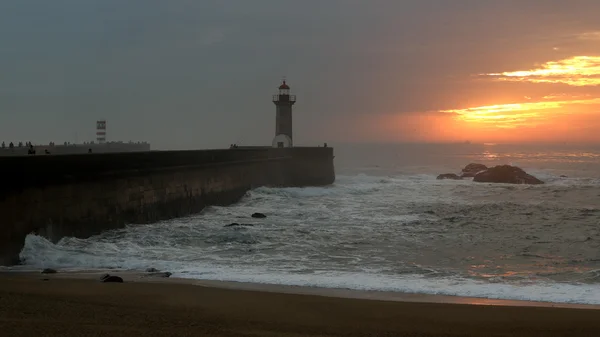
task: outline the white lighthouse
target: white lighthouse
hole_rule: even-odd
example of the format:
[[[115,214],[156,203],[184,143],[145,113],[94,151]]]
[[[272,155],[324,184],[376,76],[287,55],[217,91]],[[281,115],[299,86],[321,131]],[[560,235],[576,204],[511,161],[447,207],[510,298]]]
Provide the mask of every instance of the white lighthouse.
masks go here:
[[[296,95],[290,95],[290,88],[284,80],[280,86],[279,87],[279,93],[273,96],[273,101],[276,106],[276,129],[275,136],[272,143],[272,146],[281,148],[286,147],[293,147],[293,134],[292,111],[292,107],[296,101]]]

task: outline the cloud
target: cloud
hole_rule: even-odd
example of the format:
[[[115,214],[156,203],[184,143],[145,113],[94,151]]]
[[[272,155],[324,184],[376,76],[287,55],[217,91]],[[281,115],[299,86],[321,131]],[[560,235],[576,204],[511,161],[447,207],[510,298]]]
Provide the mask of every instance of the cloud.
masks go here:
[[[553,111],[553,115],[564,113],[568,113],[564,108],[568,106],[600,104],[600,98],[591,98],[587,99],[580,99],[548,100],[544,101],[503,104],[482,106],[460,109],[440,110],[444,113],[455,114],[455,119],[467,122],[474,122],[491,125],[500,128],[515,128],[521,126],[531,126],[537,124],[541,121],[548,119],[548,111]],[[555,99],[558,95],[546,96],[549,99]]]
[[[461,137],[459,114],[439,113],[439,110],[519,102],[535,102],[553,92],[581,91],[581,87],[552,86],[489,80],[471,81],[472,74],[528,69],[538,62],[555,61],[575,55],[596,55],[600,25],[597,19],[599,0],[464,0],[388,1],[340,0],[296,2],[272,0],[217,0],[168,2],[156,0],[53,1],[33,0],[29,1],[5,1],[0,12],[0,63],[7,64],[0,77],[0,132],[4,138],[37,137],[42,141],[68,139],[74,130],[94,136],[88,129],[100,115],[110,120],[112,139],[145,139],[158,148],[225,146],[239,138],[255,144],[270,144],[273,131],[273,107],[269,96],[282,75],[287,75],[299,99],[294,118],[296,134],[305,140],[332,139],[332,130],[339,130],[335,137],[358,140],[380,137],[384,129],[394,137],[430,130],[422,139]],[[365,134],[364,123],[343,124],[355,118],[374,119],[391,111],[400,116],[389,130],[382,121]],[[508,118],[487,118],[497,124],[508,125]],[[31,119],[44,127],[32,129]],[[567,96],[554,101],[573,100]]]
[[[600,39],[600,31],[591,31],[593,32],[588,32],[580,34],[577,37],[577,39],[581,40],[592,41],[599,41]]]
[[[499,81],[542,83],[566,84],[572,86],[595,86],[600,85],[600,56],[576,56],[562,60],[547,62],[534,69],[496,73],[482,74],[485,76],[489,76]]]
[[[593,98],[593,95],[585,93],[553,93],[551,94],[546,95],[542,98],[545,100],[577,100],[588,99]]]

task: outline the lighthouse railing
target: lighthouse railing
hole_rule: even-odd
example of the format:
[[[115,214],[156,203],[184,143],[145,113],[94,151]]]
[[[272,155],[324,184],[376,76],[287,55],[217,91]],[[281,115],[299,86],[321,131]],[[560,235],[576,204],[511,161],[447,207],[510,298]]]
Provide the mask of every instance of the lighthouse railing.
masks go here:
[[[273,95],[273,101],[276,102],[295,102],[296,100],[296,95],[283,95],[275,94],[277,95]]]

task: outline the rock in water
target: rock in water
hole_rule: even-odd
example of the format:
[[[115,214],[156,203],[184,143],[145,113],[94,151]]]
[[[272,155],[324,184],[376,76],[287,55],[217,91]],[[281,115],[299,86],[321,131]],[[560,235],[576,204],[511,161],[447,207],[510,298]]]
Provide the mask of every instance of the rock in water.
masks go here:
[[[438,181],[439,180],[448,179],[456,180],[460,180],[463,178],[455,174],[451,173],[446,173],[448,174],[441,174],[437,176]]]
[[[152,268],[148,268],[147,267],[146,272],[151,272],[149,273],[154,272],[158,272],[160,271],[155,268],[151,267]]]
[[[105,274],[100,278],[101,282],[106,283],[123,283],[123,279],[121,277],[109,275],[110,274]]]
[[[527,174],[525,171],[518,167],[507,165],[500,165],[488,169],[475,175],[473,181],[478,182],[500,183],[517,184],[544,184],[544,182],[531,175]]]
[[[46,268],[44,269],[43,269],[41,273],[44,274],[53,274],[58,272],[54,269],[50,268]]]
[[[267,216],[265,214],[261,213],[253,213],[252,216],[252,218],[266,218]]]
[[[251,227],[255,225],[252,224],[247,224],[241,223],[243,224],[237,223],[233,223],[223,226],[226,227]]]
[[[487,170],[489,168],[485,165],[476,163],[471,163],[466,166],[466,167],[462,169],[462,172],[461,177],[473,177],[479,172]]]

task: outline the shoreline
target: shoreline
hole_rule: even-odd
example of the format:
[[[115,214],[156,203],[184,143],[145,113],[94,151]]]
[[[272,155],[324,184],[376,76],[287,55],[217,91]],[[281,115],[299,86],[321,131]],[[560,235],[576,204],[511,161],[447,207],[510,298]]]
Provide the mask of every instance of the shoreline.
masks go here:
[[[291,336],[511,336],[518,337],[548,336],[595,336],[600,329],[600,311],[571,308],[489,305],[472,305],[477,303],[438,303],[329,297],[320,295],[283,293],[268,291],[235,289],[215,287],[216,283],[191,283],[184,279],[142,278],[139,273],[110,273],[124,277],[125,283],[100,283],[97,277],[100,273],[58,274],[9,273],[1,272],[0,277],[0,330],[8,336],[167,336]]]
[[[333,298],[393,302],[449,304],[491,306],[555,308],[595,310],[600,309],[600,304],[589,304],[554,302],[502,299],[436,294],[414,293],[385,291],[319,287],[274,284],[216,280],[208,280],[177,277],[165,277],[153,276],[152,273],[136,271],[112,270],[90,270],[88,271],[59,271],[54,274],[43,274],[31,271],[0,271],[0,279],[12,276],[29,279],[57,279],[98,281],[100,276],[106,273],[122,277],[126,283],[157,283],[191,285],[209,288],[281,294],[317,296]]]

